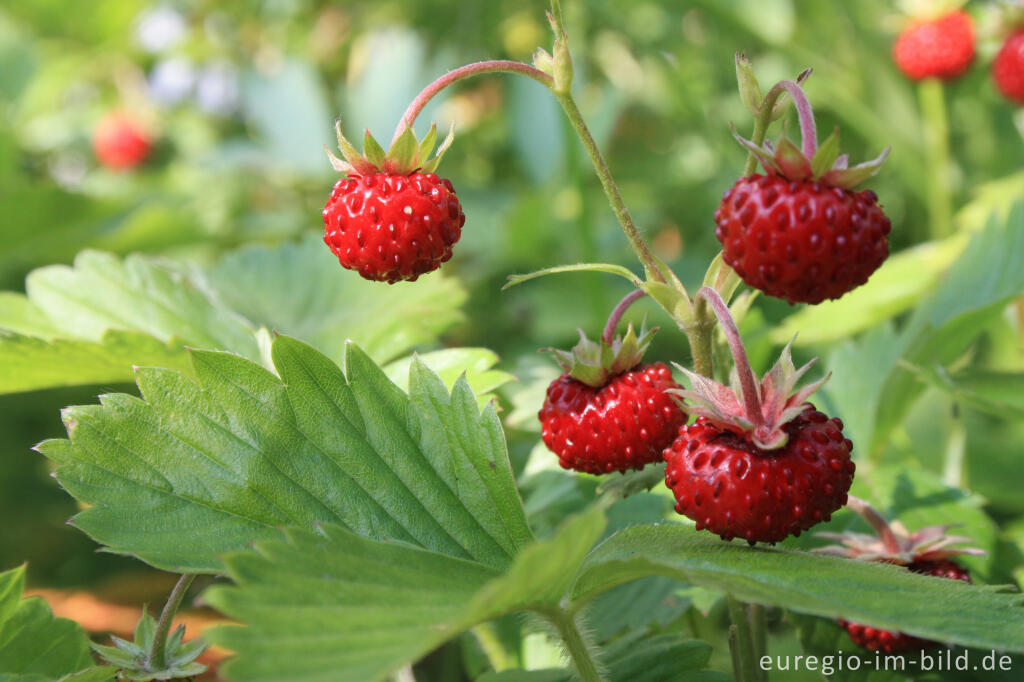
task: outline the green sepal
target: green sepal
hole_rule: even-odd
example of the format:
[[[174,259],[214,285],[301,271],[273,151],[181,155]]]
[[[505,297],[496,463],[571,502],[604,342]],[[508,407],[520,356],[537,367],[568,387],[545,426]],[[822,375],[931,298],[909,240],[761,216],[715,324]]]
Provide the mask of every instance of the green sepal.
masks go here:
[[[600,341],[592,341],[580,330],[580,341],[569,351],[550,349],[565,372],[574,379],[595,388],[603,386],[613,377],[629,370],[640,364],[657,328],[648,330],[643,325],[639,337],[630,323],[624,336],[615,338],[611,344]]]
[[[533,65],[539,70],[548,75],[553,77],[554,71],[553,59],[552,55],[542,48],[538,47],[533,56]]]
[[[328,157],[333,168],[350,176],[364,176],[384,171],[390,174],[407,175],[417,171],[426,173],[435,171],[454,138],[454,124],[433,158],[429,158],[437,138],[436,125],[432,125],[430,130],[422,141],[418,140],[411,126],[406,126],[392,144],[386,153],[383,148],[367,130],[364,137],[364,150],[361,154],[342,134],[340,122],[336,122],[336,131],[339,147],[344,159],[337,158],[331,151],[327,150]]]
[[[364,155],[368,161],[379,167],[383,167],[384,163],[387,158],[387,155],[379,143],[373,137],[367,128],[364,137]]]
[[[736,75],[741,99],[749,111],[756,116],[760,114],[763,103],[763,94],[749,61],[743,53],[737,52],[735,58]]]
[[[811,169],[813,177],[821,177],[834,167],[839,156],[839,128],[837,126],[829,137],[821,144],[811,160]]]
[[[184,643],[185,625],[179,625],[167,638],[164,649],[164,666],[153,665],[149,660],[156,634],[156,622],[146,609],[135,628],[134,643],[112,635],[113,647],[90,642],[91,649],[106,662],[119,668],[118,679],[131,680],[135,682],[148,682],[154,680],[167,680],[187,678],[204,673],[208,666],[195,661],[209,646],[202,638],[196,638]]]
[[[792,181],[803,181],[813,176],[812,167],[810,162],[799,148],[786,137],[782,137],[779,141],[774,157],[775,161],[783,176]]]
[[[386,172],[396,172],[396,169],[414,167],[419,159],[419,145],[411,127],[406,127],[393,143],[387,153],[383,166]]]

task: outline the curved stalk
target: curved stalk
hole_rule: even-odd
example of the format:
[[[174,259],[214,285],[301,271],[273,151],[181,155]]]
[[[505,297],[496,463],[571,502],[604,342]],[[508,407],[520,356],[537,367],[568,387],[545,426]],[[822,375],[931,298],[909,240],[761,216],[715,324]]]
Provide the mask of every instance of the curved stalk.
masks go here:
[[[891,529],[885,518],[866,501],[852,495],[848,495],[847,507],[863,518],[872,528],[883,542],[887,552],[898,555],[900,551],[900,544]]]
[[[160,670],[166,668],[165,653],[165,647],[173,620],[188,589],[195,578],[195,574],[183,574],[172,590],[158,620],[151,651],[149,653],[147,661],[151,669]]]
[[[473,76],[490,73],[517,73],[531,78],[541,83],[550,89],[554,83],[553,78],[531,65],[511,60],[488,60],[467,65],[451,71],[437,79],[424,88],[410,104],[400,120],[393,137],[392,144],[396,141],[406,127],[411,127],[419,114],[430,100],[445,88],[459,81]]]
[[[812,159],[817,147],[816,125],[813,115],[813,111],[800,85],[810,74],[812,70],[808,69],[799,75],[795,81],[782,81],[775,85],[765,96],[758,114],[755,118],[755,123],[751,141],[759,147],[763,144],[773,117],[778,100],[787,92],[792,96],[796,105],[801,128],[801,146],[805,156]],[[748,153],[743,175],[748,177],[756,171],[758,161],[754,153]],[[807,154],[809,148],[811,153]]]
[[[615,331],[622,317],[628,308],[636,301],[647,294],[642,290],[638,289],[625,296],[615,308],[609,317],[601,337],[602,342],[610,346],[613,343]]]
[[[710,287],[705,286],[697,291],[696,297],[705,299],[710,305],[719,321],[728,342],[737,372],[747,416],[753,424],[755,429],[763,425],[763,415],[757,382],[752,370],[736,324],[726,304],[717,291]]]

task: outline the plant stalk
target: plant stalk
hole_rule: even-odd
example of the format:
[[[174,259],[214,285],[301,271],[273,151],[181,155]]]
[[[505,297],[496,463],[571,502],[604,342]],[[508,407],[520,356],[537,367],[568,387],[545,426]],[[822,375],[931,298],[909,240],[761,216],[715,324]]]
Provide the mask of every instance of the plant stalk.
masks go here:
[[[165,655],[166,644],[173,620],[188,589],[197,575],[193,574],[183,574],[179,579],[172,590],[157,622],[152,648],[147,659],[149,669],[163,670],[166,666]]]
[[[921,81],[918,87],[919,105],[921,110],[925,148],[928,168],[927,206],[931,238],[939,238],[953,233],[952,221],[953,207],[952,199],[951,156],[949,142],[949,127],[947,118],[943,84],[939,79],[931,78]]]
[[[810,70],[806,70],[794,81],[780,81],[765,96],[758,114],[755,118],[755,123],[751,141],[759,147],[763,144],[773,117],[776,104],[784,94],[789,93],[793,99],[797,108],[801,129],[802,151],[808,158],[812,158],[817,147],[817,137],[813,111],[800,85],[810,74]],[[752,175],[757,169],[758,159],[752,152],[748,154],[743,173],[745,177]]]
[[[512,60],[489,60],[474,63],[455,69],[437,79],[424,88],[410,104],[400,120],[393,137],[392,144],[396,141],[406,127],[411,127],[419,114],[430,100],[445,88],[454,83],[476,75],[491,73],[517,73],[531,78],[541,83],[550,89],[554,84],[552,77],[530,65]]]
[[[696,298],[707,300],[716,315],[725,335],[731,351],[739,380],[742,396],[748,419],[753,423],[756,432],[757,428],[763,425],[764,420],[757,382],[752,370],[736,324],[729,310],[727,305],[716,290],[710,287],[704,286],[697,293]]]
[[[731,622],[729,642],[733,660],[735,679],[739,682],[760,682],[760,676],[757,664],[754,642],[745,604],[731,596],[726,595]],[[733,628],[735,628],[735,636],[733,636]]]
[[[603,678],[587,644],[584,640],[573,616],[560,609],[545,613],[549,621],[553,624],[564,643],[571,659],[574,668],[581,682],[603,682]]]
[[[636,301],[647,294],[642,290],[637,289],[625,296],[615,308],[608,319],[601,338],[602,342],[610,346],[613,343],[615,331],[622,317],[628,308]]]

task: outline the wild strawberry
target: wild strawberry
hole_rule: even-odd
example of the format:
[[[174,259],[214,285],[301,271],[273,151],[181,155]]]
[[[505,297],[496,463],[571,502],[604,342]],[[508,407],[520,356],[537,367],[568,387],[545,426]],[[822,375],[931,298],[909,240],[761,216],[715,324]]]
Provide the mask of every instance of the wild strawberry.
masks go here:
[[[737,135],[737,140],[761,161],[767,174],[741,178],[725,194],[715,213],[716,235],[723,248],[723,258],[747,284],[770,295],[793,302],[818,303],[826,299],[836,299],[865,282],[888,256],[888,236],[891,226],[872,191],[854,192],[850,189],[875,173],[888,154],[888,148],[876,160],[849,168],[847,156],[838,154],[838,130],[818,148],[811,111],[797,86],[802,102],[799,108],[804,139],[802,151],[783,136],[776,148],[768,143],[761,147]]]
[[[994,60],[992,67],[993,78],[1000,92],[1008,99],[1024,106],[1024,27],[1011,35],[1005,42]]]
[[[946,535],[951,526],[929,526],[911,534],[898,520],[890,524],[864,500],[849,495],[848,507],[863,517],[875,531],[876,535],[849,532],[843,533],[818,533],[820,537],[838,540],[843,544],[819,548],[814,551],[860,560],[882,562],[905,566],[911,572],[937,577],[971,582],[968,571],[948,557],[967,554],[985,554],[982,550],[971,548],[954,548],[949,545],[970,542],[970,538]],[[854,642],[867,649],[887,653],[930,648],[940,643],[899,632],[885,630],[840,619],[838,624],[847,631]]]
[[[973,60],[975,53],[975,39],[972,19],[965,11],[955,10],[934,18],[914,20],[902,31],[893,47],[893,59],[900,70],[909,78],[916,81],[931,77],[948,80],[958,77],[965,72]]]
[[[136,167],[147,158],[152,148],[151,138],[143,128],[133,117],[121,112],[114,112],[103,117],[93,131],[92,144],[95,156],[102,165],[115,170],[124,170]]]
[[[340,125],[337,130],[339,145],[346,160],[342,161],[329,153],[334,168],[348,175],[336,183],[323,211],[325,241],[345,268],[357,271],[363,278],[391,283],[403,280],[414,281],[421,275],[434,270],[451,258],[453,245],[459,240],[465,217],[451,182],[433,173],[452,140],[451,132],[433,159],[427,160],[436,140],[436,128],[432,128],[422,143],[418,142],[411,128],[406,128],[386,154],[367,130],[363,156],[341,134]]]
[[[571,352],[553,350],[565,372],[549,385],[545,401],[539,413],[543,439],[548,448],[558,456],[561,467],[596,474],[639,468],[660,460],[663,449],[671,442],[687,417],[668,390],[681,388],[673,379],[670,369],[663,363],[640,364],[644,352],[656,330],[644,331],[638,338],[630,325],[624,338],[611,340],[615,325],[630,300],[628,296],[613,314],[600,343],[591,341],[580,331],[581,339]]]
[[[828,377],[795,391],[796,384],[812,363],[796,370],[787,345],[773,369],[759,382],[751,370],[735,326],[721,297],[704,287],[701,291],[714,306],[733,352],[738,386],[730,388],[681,368],[691,381],[691,390],[673,391],[684,398],[684,409],[699,416],[695,423],[681,428],[675,442],[665,451],[666,483],[677,500],[675,511],[694,520],[698,530],[708,529],[728,541],[737,536],[753,544],[759,541],[775,543],[827,519],[845,503],[855,468],[850,456],[853,444],[842,435],[842,422],[824,415],[805,401]]]

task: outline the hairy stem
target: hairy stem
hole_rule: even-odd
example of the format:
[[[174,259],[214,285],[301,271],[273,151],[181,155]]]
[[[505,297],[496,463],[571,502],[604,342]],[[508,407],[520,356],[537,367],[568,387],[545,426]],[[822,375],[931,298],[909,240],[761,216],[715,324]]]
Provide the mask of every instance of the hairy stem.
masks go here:
[[[698,296],[693,303],[693,322],[687,329],[686,334],[691,347],[694,368],[693,372],[714,380],[713,344],[715,324],[715,318],[706,301],[703,297]]]
[[[581,682],[603,682],[604,678],[599,671],[597,663],[591,654],[590,648],[584,639],[572,615],[560,609],[544,614],[554,626],[565,645],[573,666]]]
[[[623,200],[607,164],[586,124],[574,99],[570,93],[560,94],[554,93],[588,154],[611,206],[634,250],[650,277],[665,284],[668,280],[660,266],[635,224]]]
[[[900,551],[900,545],[885,518],[866,501],[855,496],[849,494],[846,506],[864,519],[872,528],[883,542],[887,552],[897,555]]]
[[[615,308],[610,315],[607,322],[601,337],[603,344],[611,345],[614,339],[615,331],[622,317],[628,308],[636,301],[647,294],[642,290],[637,289],[625,296]]]
[[[944,97],[944,85],[938,78],[924,79],[918,86],[919,104],[921,110],[925,147],[928,169],[927,207],[931,237],[942,237],[952,233],[952,206],[951,157],[949,142],[949,128]]]
[[[491,73],[517,73],[531,78],[541,83],[550,89],[553,85],[552,77],[530,65],[512,60],[490,60],[470,64],[451,71],[434,81],[424,88],[410,104],[403,115],[397,127],[392,140],[392,145],[407,127],[411,127],[419,114],[429,101],[446,87],[461,80],[477,75]]]
[[[750,366],[749,361],[735,322],[726,304],[717,291],[710,287],[705,286],[699,289],[696,296],[707,300],[716,315],[728,342],[737,372],[739,380],[747,418],[753,423],[755,430],[763,424],[763,417],[756,379]]]
[[[165,647],[173,620],[188,589],[195,578],[195,574],[184,574],[178,580],[167,600],[157,623],[152,648],[147,658],[148,667],[152,669],[161,670],[166,667],[165,654]]]
[[[760,677],[757,664],[753,638],[745,604],[729,595],[726,596],[731,622],[729,642],[733,661],[735,679],[739,682],[759,682]]]
[[[803,152],[810,158],[816,150],[817,144],[816,126],[810,105],[800,85],[810,74],[812,70],[808,69],[799,75],[795,81],[783,81],[775,85],[766,95],[761,105],[759,113],[755,118],[755,123],[751,141],[759,147],[763,144],[769,127],[772,121],[777,102],[785,93],[789,92],[797,103],[798,115],[800,120]],[[758,158],[752,153],[748,153],[743,175],[750,176],[757,170]],[[811,155],[807,155],[809,140],[812,145]]]

